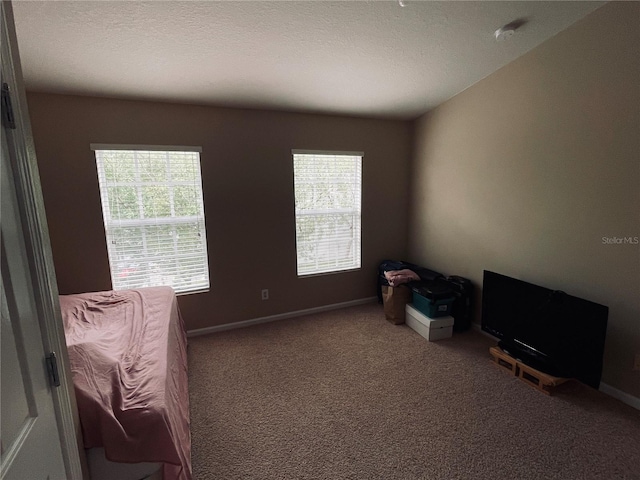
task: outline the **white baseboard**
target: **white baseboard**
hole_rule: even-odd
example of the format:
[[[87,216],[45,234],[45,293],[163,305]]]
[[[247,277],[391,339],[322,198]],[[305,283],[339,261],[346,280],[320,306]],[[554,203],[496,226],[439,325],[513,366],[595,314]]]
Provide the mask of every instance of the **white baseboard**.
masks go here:
[[[619,400],[628,405],[636,409],[640,410],[640,398],[636,397],[632,395],[615,388],[605,383],[601,382],[600,384],[599,391]],[[488,337],[499,340],[488,333],[481,330],[481,325],[472,322],[473,329],[479,332]]]
[[[202,335],[260,324],[295,317],[303,316],[313,314],[344,308],[371,303],[377,301],[377,297],[370,297],[361,299],[344,302],[306,309],[279,314],[236,322],[197,329],[187,330],[187,337],[192,337]]]
[[[599,390],[604,393],[615,398],[632,407],[640,411],[640,398],[636,397],[632,395],[615,388],[605,383],[601,382]]]

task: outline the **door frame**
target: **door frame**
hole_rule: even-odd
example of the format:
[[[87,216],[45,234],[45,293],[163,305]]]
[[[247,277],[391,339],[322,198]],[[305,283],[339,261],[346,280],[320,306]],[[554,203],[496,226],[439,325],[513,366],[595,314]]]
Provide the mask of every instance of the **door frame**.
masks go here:
[[[11,1],[3,0],[0,2],[2,41],[2,81],[9,85],[15,126],[7,136],[8,148],[13,151],[16,161],[12,165],[20,212],[23,221],[29,265],[34,284],[33,288],[45,352],[57,352],[60,387],[52,387],[53,401],[60,434],[60,441],[68,480],[82,480],[87,472],[79,418],[67,351],[50,240],[35,151],[28,111],[16,36]]]

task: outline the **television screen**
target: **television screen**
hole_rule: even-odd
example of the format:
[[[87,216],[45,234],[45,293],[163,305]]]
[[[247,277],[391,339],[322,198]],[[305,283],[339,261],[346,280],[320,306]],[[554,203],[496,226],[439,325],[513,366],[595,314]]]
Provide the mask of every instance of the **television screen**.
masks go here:
[[[575,378],[595,388],[599,388],[608,314],[608,307],[570,295],[564,292],[543,287],[485,270],[483,283],[482,306],[482,329],[500,339],[499,346],[509,354],[536,369],[560,377]]]

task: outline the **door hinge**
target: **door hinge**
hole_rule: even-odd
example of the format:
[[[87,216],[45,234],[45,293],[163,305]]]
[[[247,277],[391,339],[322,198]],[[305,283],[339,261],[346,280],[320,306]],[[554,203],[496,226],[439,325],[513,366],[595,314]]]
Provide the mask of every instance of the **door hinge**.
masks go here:
[[[12,104],[11,96],[8,84],[3,82],[2,87],[1,96],[1,100],[2,122],[5,127],[11,129],[16,129],[15,120]]]
[[[47,367],[50,379],[51,386],[60,387],[60,382],[57,362],[57,358],[55,352],[51,352],[46,358]]]

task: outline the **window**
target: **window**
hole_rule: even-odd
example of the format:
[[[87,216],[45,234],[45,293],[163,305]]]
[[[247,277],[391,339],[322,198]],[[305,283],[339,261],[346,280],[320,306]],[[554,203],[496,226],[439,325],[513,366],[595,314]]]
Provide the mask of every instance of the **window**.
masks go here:
[[[99,145],[91,145],[95,152],[113,289],[118,290],[151,286],[170,285],[178,293],[202,291],[209,289],[209,279],[204,212],[200,166],[200,147],[150,147]]]
[[[316,152],[293,150],[296,232],[297,272],[299,276],[357,269],[361,267],[361,219],[362,163],[363,154],[359,152]]]

